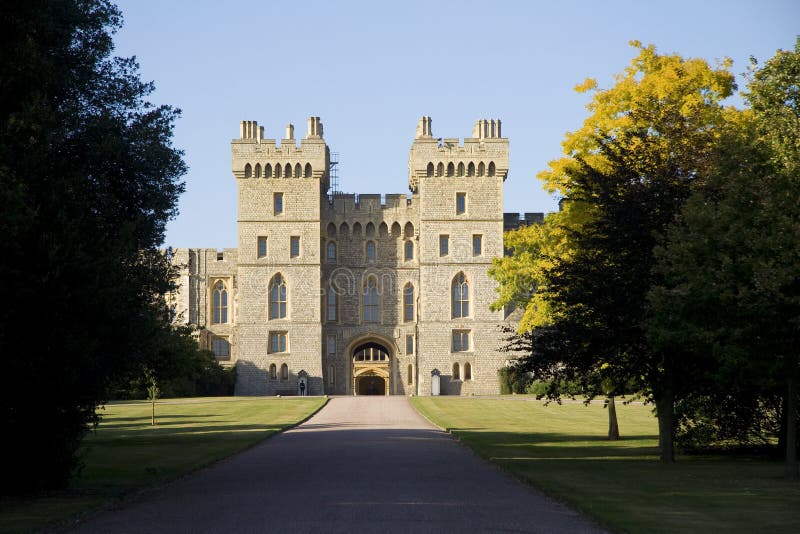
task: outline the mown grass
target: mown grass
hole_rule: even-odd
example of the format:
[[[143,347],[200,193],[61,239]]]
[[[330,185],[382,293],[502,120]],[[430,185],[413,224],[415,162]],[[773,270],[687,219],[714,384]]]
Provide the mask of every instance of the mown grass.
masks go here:
[[[325,404],[324,398],[209,398],[164,400],[156,405],[156,426],[151,426],[151,405],[140,402],[107,405],[103,413],[103,419],[96,431],[87,436],[81,447],[85,468],[69,490],[27,499],[3,499],[0,503],[0,532],[24,532],[63,522],[79,514],[90,511],[143,489],[154,487],[243,450],[273,434],[300,423]]]
[[[623,532],[671,533],[680,532],[800,532],[800,485],[783,480],[781,462],[743,456],[681,456],[673,466],[658,462],[657,425],[650,407],[639,404],[617,405],[622,441],[606,441],[607,413],[601,404],[566,403],[545,405],[529,397],[486,399],[419,397],[412,400],[416,409],[437,425],[450,431],[481,455],[553,496],[578,508],[613,530]]]

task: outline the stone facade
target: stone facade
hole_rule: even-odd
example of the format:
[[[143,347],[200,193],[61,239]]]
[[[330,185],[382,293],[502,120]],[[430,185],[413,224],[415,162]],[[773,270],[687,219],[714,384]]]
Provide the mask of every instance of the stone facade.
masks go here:
[[[541,214],[502,214],[502,187],[508,171],[508,140],[502,137],[500,120],[478,120],[471,138],[433,138],[430,117],[421,118],[409,155],[409,194],[358,195],[329,192],[330,156],[319,117],[310,117],[306,136],[297,145],[292,124],[287,126],[284,140],[264,139],[264,129],[253,121],[241,122],[240,136],[231,143],[233,174],[239,187],[238,249],[178,249],[174,256],[182,271],[179,290],[174,296],[178,319],[205,327],[201,342],[213,349],[224,364],[237,365],[237,395],[302,394],[429,394],[436,389],[447,395],[496,394],[499,390],[497,370],[506,363],[500,324],[507,319],[502,311],[489,311],[489,304],[496,298],[495,284],[486,274],[493,258],[503,254],[503,229],[540,220]]]

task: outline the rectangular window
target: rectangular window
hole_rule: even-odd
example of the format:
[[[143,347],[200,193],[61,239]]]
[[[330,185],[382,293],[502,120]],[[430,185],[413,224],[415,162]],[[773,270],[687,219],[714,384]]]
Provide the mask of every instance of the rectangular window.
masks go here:
[[[259,236],[257,239],[257,258],[265,258],[267,255],[267,237],[263,236]]]
[[[440,256],[447,256],[449,253],[449,235],[443,234],[439,236],[439,240]]]
[[[478,234],[473,234],[473,256],[480,256],[482,253],[482,235]]]
[[[270,332],[269,339],[269,353],[281,353],[286,352],[287,348],[287,332]]]
[[[274,215],[278,215],[283,213],[283,192],[276,192],[273,197]]]
[[[299,257],[300,253],[300,236],[290,236],[290,257],[294,258]]]
[[[336,335],[327,335],[327,354],[329,358],[335,357],[336,353]]]
[[[215,337],[213,340],[213,351],[216,357],[220,359],[226,359],[230,357],[230,345],[228,339],[220,337]]]
[[[406,335],[406,354],[413,354],[414,352],[414,336],[412,335]]]
[[[464,214],[466,210],[466,193],[462,192],[458,192],[460,193],[456,193],[456,214]]]
[[[470,350],[470,330],[453,330],[452,335],[452,352],[466,352]]]
[[[328,379],[328,383],[330,386],[334,386],[336,381],[335,378],[335,368],[334,364],[329,366]]]

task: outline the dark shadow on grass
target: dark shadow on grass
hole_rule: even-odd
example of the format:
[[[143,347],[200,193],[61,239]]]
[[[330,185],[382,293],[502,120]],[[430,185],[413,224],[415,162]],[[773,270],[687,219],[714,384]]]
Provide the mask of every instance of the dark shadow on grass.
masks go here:
[[[658,440],[656,435],[639,435],[617,440],[608,440],[604,436],[592,435],[581,435],[546,432],[487,432],[480,430],[453,428],[451,432],[464,442],[486,455],[494,457],[519,457],[578,458],[588,458],[654,456],[658,454],[657,446],[644,446],[633,443],[644,440]]]
[[[129,417],[109,415],[103,415],[101,412],[102,420],[102,424],[115,424],[119,422],[145,422],[149,425],[152,416],[149,414],[133,417]],[[170,419],[184,419],[195,418],[220,417],[220,414],[171,414],[163,416]],[[157,418],[158,416],[158,407],[157,409]]]

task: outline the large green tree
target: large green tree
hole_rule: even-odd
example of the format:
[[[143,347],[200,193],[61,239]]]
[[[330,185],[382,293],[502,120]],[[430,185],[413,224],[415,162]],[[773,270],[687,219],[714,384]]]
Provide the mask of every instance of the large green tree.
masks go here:
[[[546,189],[562,197],[562,212],[546,217],[543,229],[509,235],[513,249],[524,251],[527,257],[497,261],[492,272],[502,285],[497,306],[516,301],[527,301],[524,328],[541,328],[544,338],[530,359],[550,357],[549,369],[594,382],[594,391],[623,389],[633,381],[656,403],[663,460],[673,461],[673,406],[676,392],[674,354],[653,351],[644,335],[643,322],[657,236],[671,223],[697,180],[706,175],[713,162],[717,127],[726,121],[720,101],[730,95],[734,87],[734,76],[727,70],[728,62],[714,69],[703,60],[658,53],[654,47],[632,43],[640,52],[610,89],[601,89],[590,79],[577,89],[593,91],[589,116],[579,130],[566,134],[564,155],[539,175]]]
[[[140,81],[135,60],[112,57],[112,35],[121,25],[120,11],[107,0],[5,1],[0,10],[0,234],[0,276],[4,304],[0,309],[0,353],[4,358],[4,378],[0,409],[4,437],[0,451],[1,491],[12,492],[65,485],[77,464],[76,451],[82,436],[96,420],[96,410],[113,383],[130,370],[137,368],[169,326],[161,296],[170,289],[171,270],[168,256],[159,251],[168,219],[175,215],[177,198],[184,188],[179,178],[185,171],[182,154],[171,145],[173,123],[179,111],[167,106],[153,106],[146,100],[154,86]]]
[[[705,424],[711,436],[744,440],[763,434],[764,421],[778,414],[770,400],[776,396],[783,398],[782,441],[785,445],[787,478],[798,479],[797,451],[798,383],[800,376],[800,38],[793,51],[780,51],[772,59],[752,71],[745,97],[751,108],[732,115],[727,127],[722,131],[715,166],[706,183],[688,200],[680,222],[669,231],[667,244],[658,251],[658,270],[664,281],[651,291],[652,314],[648,330],[653,343],[669,351],[682,345],[696,358],[713,359],[704,387],[695,392],[696,406],[711,406],[687,421],[690,431]]]

